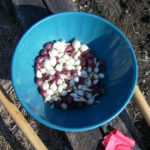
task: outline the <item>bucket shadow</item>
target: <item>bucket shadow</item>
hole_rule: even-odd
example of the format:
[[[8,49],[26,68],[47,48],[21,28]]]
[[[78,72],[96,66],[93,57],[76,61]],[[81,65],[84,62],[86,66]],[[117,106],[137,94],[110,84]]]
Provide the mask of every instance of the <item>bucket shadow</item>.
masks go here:
[[[65,133],[65,132],[60,131],[52,129],[41,124],[38,125],[38,131],[39,129],[38,135],[40,138],[44,143],[48,149],[49,150],[72,150],[72,148],[70,142],[69,142]]]
[[[12,24],[9,24],[9,28],[7,32],[8,33],[3,33],[3,32],[2,28],[5,28],[5,25],[1,28],[1,34],[2,36],[6,34],[7,34],[7,38],[5,37],[0,37],[1,38],[0,43],[0,79],[11,80],[11,65],[14,52],[18,42],[21,37],[28,28],[41,19],[51,14],[50,12],[43,8],[31,5],[15,5],[10,2],[7,2],[7,0],[6,1],[6,4],[9,5],[8,8],[9,17],[11,21]],[[11,32],[11,31],[15,33],[13,35]],[[13,27],[16,26],[16,28]],[[12,36],[14,37],[11,37]]]

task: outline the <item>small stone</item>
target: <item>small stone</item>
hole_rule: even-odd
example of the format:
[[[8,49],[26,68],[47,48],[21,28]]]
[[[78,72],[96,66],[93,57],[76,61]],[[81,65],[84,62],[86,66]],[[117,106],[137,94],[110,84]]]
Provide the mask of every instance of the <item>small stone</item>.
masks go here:
[[[81,6],[79,7],[80,11],[83,7]]]
[[[142,82],[143,83],[145,83],[146,82],[145,78]]]

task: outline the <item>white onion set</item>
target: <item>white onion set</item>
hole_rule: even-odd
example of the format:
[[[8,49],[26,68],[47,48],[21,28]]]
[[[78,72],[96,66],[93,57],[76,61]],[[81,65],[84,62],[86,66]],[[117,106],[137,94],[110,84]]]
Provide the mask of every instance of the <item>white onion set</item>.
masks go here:
[[[50,102],[62,108],[62,109],[66,109],[70,107],[81,107],[85,105],[90,105],[94,103],[97,96],[103,95],[105,91],[105,87],[101,85],[100,80],[105,78],[104,72],[103,74],[104,68],[104,62],[101,60],[97,61],[93,54],[89,52],[89,48],[86,44],[81,44],[79,40],[75,39],[72,43],[67,43],[64,41],[57,41],[52,43],[50,42],[45,44],[39,55],[36,59],[35,63],[36,79],[36,83],[39,87],[40,93],[44,98],[45,102],[49,101]]]

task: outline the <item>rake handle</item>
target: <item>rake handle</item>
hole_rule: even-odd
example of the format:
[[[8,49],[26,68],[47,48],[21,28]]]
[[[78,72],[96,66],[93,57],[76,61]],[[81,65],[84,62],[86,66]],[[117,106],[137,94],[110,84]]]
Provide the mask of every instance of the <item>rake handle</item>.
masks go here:
[[[11,116],[18,126],[22,131],[26,137],[32,145],[36,150],[47,150],[47,149],[40,139],[37,135],[33,130],[31,127],[20,112],[12,102],[11,104],[11,101],[6,97],[6,93],[5,95],[3,91],[2,93],[3,88],[2,91],[0,88],[0,100],[7,110]]]
[[[140,109],[142,114],[146,121],[149,126],[150,126],[150,108],[147,102],[146,101],[146,100],[140,90],[138,86],[136,86],[134,94],[134,98]]]

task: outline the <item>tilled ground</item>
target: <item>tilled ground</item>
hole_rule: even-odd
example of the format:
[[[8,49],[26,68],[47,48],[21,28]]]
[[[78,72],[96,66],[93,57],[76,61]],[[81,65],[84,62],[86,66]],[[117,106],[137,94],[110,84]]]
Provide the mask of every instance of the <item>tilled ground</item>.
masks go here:
[[[77,6],[78,10],[96,14],[105,18],[110,21],[123,31],[130,41],[135,51],[137,58],[139,66],[139,76],[138,83],[142,92],[150,105],[150,49],[149,50],[150,44],[150,0],[99,0],[73,0]],[[16,45],[23,32],[22,28],[19,24],[17,20],[8,12],[2,0],[0,0],[0,64],[0,83],[11,97],[13,102],[19,109],[25,117],[36,132],[45,143],[49,149],[54,150],[59,150],[69,148],[69,144],[64,134],[63,133],[46,127],[37,122],[31,117],[29,116],[18,101],[13,89],[11,80],[10,75],[11,59]],[[0,149],[3,150],[12,150],[10,149],[21,150],[25,149],[29,150],[33,148],[31,146],[8,114],[4,107],[0,103]],[[128,104],[128,109],[135,124],[137,128],[140,132],[147,149],[150,149],[150,128],[146,124],[144,120],[139,111],[138,107],[133,100]]]

